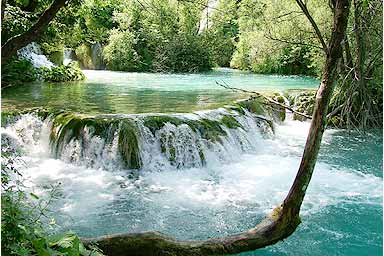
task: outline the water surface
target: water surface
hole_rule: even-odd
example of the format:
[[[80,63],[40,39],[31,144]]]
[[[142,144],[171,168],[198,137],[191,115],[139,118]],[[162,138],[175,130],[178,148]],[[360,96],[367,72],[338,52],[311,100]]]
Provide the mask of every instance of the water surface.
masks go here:
[[[7,109],[21,109],[31,107],[49,107],[74,111],[82,113],[180,113],[206,109],[213,109],[230,103],[237,99],[246,98],[247,94],[228,90],[216,84],[216,82],[225,83],[231,86],[251,90],[281,90],[303,88],[317,88],[318,80],[309,77],[266,75],[261,75],[229,69],[218,69],[210,72],[195,74],[170,74],[148,73],[134,73],[84,70],[87,80],[81,82],[61,83],[57,84],[40,82],[2,89],[2,108]]]

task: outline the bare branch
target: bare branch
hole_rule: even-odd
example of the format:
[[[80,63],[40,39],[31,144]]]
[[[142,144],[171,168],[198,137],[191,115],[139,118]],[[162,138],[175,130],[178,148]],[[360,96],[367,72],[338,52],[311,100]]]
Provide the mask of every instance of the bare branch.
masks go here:
[[[216,84],[227,89],[235,91],[239,91],[247,93],[255,94],[257,97],[261,97],[274,104],[284,108],[298,115],[302,116],[306,118],[311,119],[312,117],[303,113],[299,112],[288,106],[272,99],[258,92],[254,91],[245,90],[240,88],[232,87],[227,84],[223,81],[223,84],[220,83],[216,81]]]
[[[300,0],[296,0],[297,3],[306,16],[310,22],[320,42],[325,53],[328,53],[328,47],[325,42],[323,37],[317,25],[312,17],[309,12],[307,8],[306,4],[302,3],[304,2]]]
[[[308,46],[320,49],[324,49],[323,48],[313,44],[311,44],[300,42],[288,41],[290,40],[276,38],[271,36],[270,32],[269,35],[265,34],[263,35],[267,38],[272,40],[281,42],[289,44],[297,45],[301,45]]]

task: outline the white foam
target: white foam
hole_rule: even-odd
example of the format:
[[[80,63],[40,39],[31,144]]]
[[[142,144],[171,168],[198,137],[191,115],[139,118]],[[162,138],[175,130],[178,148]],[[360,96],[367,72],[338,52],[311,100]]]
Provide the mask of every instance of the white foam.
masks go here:
[[[31,61],[32,65],[36,68],[45,67],[50,68],[54,66],[55,66],[42,52],[39,45],[37,43],[33,42],[17,51],[18,58],[22,58]]]
[[[234,211],[261,216],[267,213],[284,199],[296,174],[310,123],[291,121],[276,126],[276,136],[264,138],[249,120],[239,119],[247,129],[241,131],[227,130],[229,136],[223,139],[223,145],[204,146],[207,165],[197,165],[193,157],[198,155],[195,138],[189,127],[166,124],[155,137],[146,127],[139,125],[143,160],[146,164],[135,179],[128,179],[128,172],[114,165],[109,167],[105,164],[88,165],[85,160],[69,160],[65,158],[75,153],[65,153],[62,159],[53,159],[47,156],[47,139],[40,130],[49,126],[36,119],[33,115],[27,115],[4,131],[19,139],[19,143],[26,146],[28,153],[24,160],[29,164],[22,171],[30,181],[30,186],[37,185],[37,193],[43,194],[45,186],[60,182],[62,195],[56,203],[56,210],[71,217],[75,226],[80,222],[88,221],[119,217],[126,227],[123,231],[164,228],[170,211],[175,218],[191,213],[190,219],[195,221],[202,219],[218,223],[218,212],[224,212],[228,219]],[[363,174],[355,170],[329,164],[319,161],[316,166],[305,200],[302,210],[303,215],[320,211],[326,207],[344,202],[360,201],[366,203],[380,205],[382,201],[382,178],[369,174]],[[184,169],[176,169],[160,151],[159,140],[162,133],[164,137],[172,134],[177,136],[167,138],[175,147],[177,154],[176,163],[184,164]],[[103,142],[96,138],[88,138],[87,159],[97,155],[96,162],[103,159],[107,162],[112,159],[107,157],[117,153],[116,148],[103,155]],[[324,141],[330,144],[334,131],[324,133]],[[115,204],[119,205],[128,202],[134,206],[112,208]],[[130,213],[143,212],[131,219]],[[122,227],[120,222],[115,222],[117,230]],[[224,225],[229,220],[224,218],[220,223]],[[77,147],[68,145],[75,152]],[[196,226],[196,232],[204,226]],[[110,226],[104,226],[103,230],[109,230]]]

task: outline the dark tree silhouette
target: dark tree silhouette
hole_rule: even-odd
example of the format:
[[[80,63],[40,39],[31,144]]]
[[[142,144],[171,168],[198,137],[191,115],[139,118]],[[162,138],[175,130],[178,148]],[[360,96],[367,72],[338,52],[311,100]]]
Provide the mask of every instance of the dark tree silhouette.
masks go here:
[[[39,38],[44,31],[48,25],[54,18],[58,11],[71,0],[54,0],[50,6],[40,17],[37,22],[33,25],[25,32],[21,34],[15,36],[11,38],[4,43],[1,48],[1,64],[6,63],[10,58],[16,54],[18,50]],[[3,18],[3,12],[4,8],[2,5],[2,20]],[[1,5],[5,4],[5,0],[3,0]]]

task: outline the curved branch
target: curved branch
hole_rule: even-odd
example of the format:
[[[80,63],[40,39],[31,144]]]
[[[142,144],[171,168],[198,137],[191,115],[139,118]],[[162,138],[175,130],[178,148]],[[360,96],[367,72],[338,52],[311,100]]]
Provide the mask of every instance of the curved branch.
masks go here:
[[[273,212],[254,228],[242,233],[221,238],[215,238],[202,241],[182,241],[174,239],[158,232],[150,232],[112,235],[91,239],[81,239],[86,246],[95,243],[107,255],[125,256],[126,255],[146,256],[157,255],[188,255],[193,256],[233,254],[245,251],[258,249],[275,243],[287,237],[292,234],[300,223],[300,219],[298,215],[291,215],[283,214],[282,207],[277,207]]]
[[[23,33],[15,36],[9,39],[1,48],[1,64],[6,63],[10,58],[16,54],[18,50],[32,42],[40,37],[40,36],[47,26],[53,19],[58,11],[65,5],[68,0],[54,0],[50,7],[42,14],[38,20],[30,29]]]

